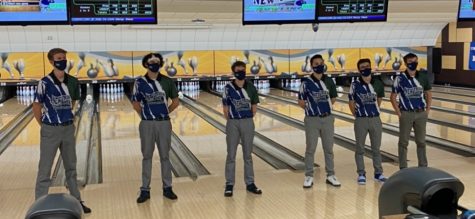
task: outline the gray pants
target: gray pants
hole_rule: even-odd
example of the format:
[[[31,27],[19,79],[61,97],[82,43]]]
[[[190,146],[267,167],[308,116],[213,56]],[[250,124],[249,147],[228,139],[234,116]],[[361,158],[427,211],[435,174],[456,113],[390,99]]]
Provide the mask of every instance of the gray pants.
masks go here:
[[[161,175],[163,186],[163,188],[172,187],[172,168],[169,157],[169,152],[171,148],[171,134],[172,128],[170,120],[160,121],[150,121],[142,120],[139,126],[139,130],[141,142],[141,149],[143,157],[142,164],[142,185],[141,190],[149,191],[150,187],[152,170],[152,161],[154,149],[156,144],[159,152],[161,168]]]
[[[375,174],[383,174],[383,169],[381,163],[382,162],[380,150],[382,135],[382,123],[380,117],[358,117],[355,119],[354,126],[355,136],[356,142],[355,159],[357,167],[357,174],[365,174],[364,156],[365,150],[364,150],[366,138],[367,134],[369,133],[371,144],[373,165]]]
[[[427,167],[428,163],[426,155],[426,139],[425,141],[426,133],[426,126],[428,115],[426,111],[422,112],[413,112],[401,111],[402,115],[399,119],[399,140],[398,145],[399,163],[400,169],[407,168],[407,147],[408,147],[411,130],[414,127],[415,140],[417,147],[418,167]]]
[[[49,188],[51,184],[51,172],[53,164],[58,148],[60,151],[66,176],[66,182],[70,192],[70,194],[79,200],[81,200],[80,194],[77,183],[77,179],[76,162],[77,162],[76,153],[75,125],[63,126],[51,126],[43,124],[42,123],[40,133],[41,136],[40,141],[40,158],[36,183],[35,194],[35,199],[37,199],[48,194]]]
[[[325,117],[314,117],[306,116],[304,120],[305,128],[306,143],[305,162],[305,176],[309,176],[313,177],[314,173],[314,163],[315,153],[318,142],[318,138],[321,137],[323,148],[325,160],[325,169],[328,177],[335,174],[334,167],[334,156],[333,152],[334,136],[334,122],[335,120],[333,115]]]
[[[244,174],[245,184],[248,185],[254,183],[254,176],[252,156],[253,144],[254,132],[255,128],[253,118],[246,119],[228,119],[226,125],[226,133],[227,153],[225,169],[226,185],[235,185],[235,164],[237,148],[239,143],[241,142],[243,152],[244,168]]]

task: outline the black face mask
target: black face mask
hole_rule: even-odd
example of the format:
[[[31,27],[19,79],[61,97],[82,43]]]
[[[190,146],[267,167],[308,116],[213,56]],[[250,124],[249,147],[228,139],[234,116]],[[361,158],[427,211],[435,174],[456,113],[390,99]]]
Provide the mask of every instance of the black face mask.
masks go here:
[[[412,71],[416,70],[418,65],[418,62],[414,62],[412,63],[408,63],[406,64],[408,69]]]
[[[325,66],[323,65],[320,65],[313,67],[313,71],[318,74],[323,74],[325,70]]]
[[[54,61],[53,63],[56,68],[61,71],[64,71],[66,69],[67,65],[67,60],[62,60],[60,61]]]
[[[156,73],[159,72],[160,68],[160,64],[158,63],[151,63],[153,64],[148,64],[148,69],[152,72]]]
[[[246,77],[246,72],[244,71],[238,71],[234,73],[234,75],[236,78],[236,79],[240,80],[244,80]]]
[[[370,68],[366,68],[368,69],[360,70],[361,75],[365,77],[372,75],[371,74],[372,69]]]

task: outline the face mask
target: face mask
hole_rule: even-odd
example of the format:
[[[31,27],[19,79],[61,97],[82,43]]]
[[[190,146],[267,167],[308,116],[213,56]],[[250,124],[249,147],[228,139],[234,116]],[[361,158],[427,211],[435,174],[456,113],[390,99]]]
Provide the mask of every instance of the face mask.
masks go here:
[[[67,65],[67,60],[62,60],[60,61],[54,61],[53,63],[56,68],[61,71],[64,71],[66,69]]]
[[[407,68],[412,71],[416,70],[418,65],[418,62],[414,62],[412,63],[407,63]]]
[[[246,72],[244,71],[238,71],[234,73],[234,75],[236,78],[236,79],[240,80],[244,80],[246,77]]]
[[[361,70],[360,72],[362,76],[366,77],[371,75],[371,73],[372,69],[370,68],[366,68],[368,69]]]
[[[323,74],[324,72],[324,67],[326,66],[322,65],[317,65],[319,66],[313,67],[313,71],[318,74]]]
[[[148,69],[152,72],[156,73],[159,72],[160,68],[160,64],[158,63],[151,63],[153,64],[148,64]]]

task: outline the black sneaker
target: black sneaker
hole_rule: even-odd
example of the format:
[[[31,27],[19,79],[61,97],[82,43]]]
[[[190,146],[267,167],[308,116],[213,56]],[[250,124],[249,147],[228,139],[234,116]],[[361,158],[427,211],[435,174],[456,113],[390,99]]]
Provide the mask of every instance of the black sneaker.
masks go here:
[[[82,207],[84,213],[86,214],[91,213],[91,209],[89,207],[85,206],[84,202],[82,200],[80,203]]]
[[[137,199],[137,203],[142,203],[148,200],[149,198],[150,200],[150,191],[142,190],[140,191],[140,195]]]
[[[169,199],[174,200],[178,199],[177,198],[176,194],[173,192],[172,187],[166,187],[168,188],[164,188],[163,191],[163,196],[164,196]]]
[[[226,185],[224,195],[226,197],[232,197],[233,195],[233,185]]]
[[[258,189],[254,183],[247,185],[247,191],[255,194],[262,194],[262,190],[259,189],[259,187]]]

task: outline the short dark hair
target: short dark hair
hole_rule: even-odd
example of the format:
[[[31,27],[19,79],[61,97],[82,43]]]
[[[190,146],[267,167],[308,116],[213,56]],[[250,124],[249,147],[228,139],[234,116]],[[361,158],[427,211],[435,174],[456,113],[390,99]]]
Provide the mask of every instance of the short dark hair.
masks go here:
[[[318,54],[317,54],[313,56],[312,56],[310,60],[310,65],[312,65],[314,59],[322,59],[323,61],[323,59],[322,55]]]
[[[162,67],[164,65],[163,60],[163,58],[161,54],[159,53],[150,53],[146,55],[145,55],[142,60],[142,66],[145,68],[147,68],[148,60],[154,56],[155,57],[159,58],[160,62],[160,67]]]
[[[415,54],[413,53],[409,53],[407,54],[403,57],[404,63],[407,63],[407,60],[412,58],[416,58],[419,57]]]
[[[62,53],[63,54],[67,54],[67,51],[61,48],[54,48],[50,50],[49,51],[47,55],[48,59],[48,60],[53,61],[54,59],[54,55]]]
[[[365,63],[369,63],[371,67],[371,60],[367,58],[362,58],[364,59],[360,59],[357,63],[357,68],[359,71],[360,65],[360,64]]]
[[[237,61],[233,63],[231,67],[231,69],[234,73],[234,69],[237,67],[246,67],[246,63],[245,63],[241,61]]]

